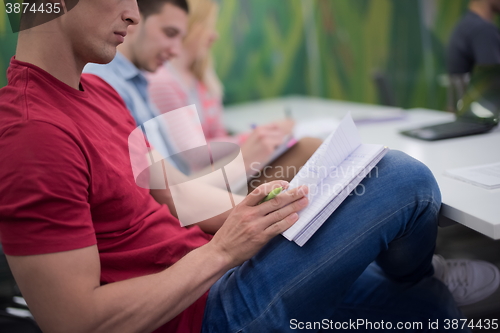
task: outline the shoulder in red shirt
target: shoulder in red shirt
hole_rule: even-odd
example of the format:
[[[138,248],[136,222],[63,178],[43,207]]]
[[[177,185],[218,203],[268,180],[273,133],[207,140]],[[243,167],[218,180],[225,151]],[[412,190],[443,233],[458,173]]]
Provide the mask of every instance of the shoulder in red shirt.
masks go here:
[[[13,255],[31,255],[72,250],[97,244],[99,250],[101,265],[101,283],[104,284],[158,272],[172,265],[190,251],[208,242],[210,238],[197,227],[183,228],[165,205],[160,205],[150,196],[149,191],[135,185],[128,153],[128,137],[136,126],[119,95],[105,82],[93,75],[83,75],[81,79],[81,91],[71,88],[36,66],[12,59],[8,72],[9,85],[0,90],[0,172],[0,237],[6,254]],[[206,295],[157,332],[200,332]]]

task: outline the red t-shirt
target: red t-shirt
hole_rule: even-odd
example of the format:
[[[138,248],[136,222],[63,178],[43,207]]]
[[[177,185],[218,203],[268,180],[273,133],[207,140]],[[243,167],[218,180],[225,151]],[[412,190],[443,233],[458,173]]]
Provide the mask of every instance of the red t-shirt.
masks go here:
[[[0,235],[5,253],[15,256],[32,255],[72,250],[97,244],[101,265],[101,285],[158,272],[172,265],[190,251],[208,242],[211,238],[197,227],[182,228],[177,219],[170,214],[167,206],[158,204],[145,189],[138,187],[134,182],[128,150],[128,136],[137,127],[118,94],[105,82],[93,75],[83,75],[81,79],[81,91],[73,89],[36,66],[12,59],[7,73],[9,85],[0,90]],[[206,294],[177,317],[156,332],[200,332],[206,298]]]

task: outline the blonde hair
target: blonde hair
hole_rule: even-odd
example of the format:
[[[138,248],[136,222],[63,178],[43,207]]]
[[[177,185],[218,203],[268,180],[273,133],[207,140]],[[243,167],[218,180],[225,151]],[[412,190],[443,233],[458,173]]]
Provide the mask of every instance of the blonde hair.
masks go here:
[[[211,20],[216,21],[218,10],[218,5],[212,0],[188,0],[189,10],[188,30],[186,35],[185,40],[189,40],[197,37],[200,32],[200,29],[206,29],[211,22]],[[210,50],[204,58],[198,58],[191,64],[190,69],[196,78],[200,81],[205,84],[210,93],[218,97],[222,98],[223,92],[223,87],[215,71],[211,52]]]

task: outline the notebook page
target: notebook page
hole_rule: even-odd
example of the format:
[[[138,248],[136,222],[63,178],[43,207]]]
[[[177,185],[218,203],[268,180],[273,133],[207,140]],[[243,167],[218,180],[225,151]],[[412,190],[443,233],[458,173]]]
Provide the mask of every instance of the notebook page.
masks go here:
[[[299,246],[303,246],[309,239],[321,226],[340,205],[347,197],[371,171],[388,151],[388,148],[384,148],[380,145],[380,151],[378,148],[376,154],[373,159],[366,167],[361,169],[359,174],[349,183],[347,185],[339,194],[334,197],[332,201],[328,202],[318,214],[298,233],[294,240]]]
[[[308,207],[309,209],[307,213],[311,220],[315,216],[356,177],[364,170],[367,166],[383,149],[382,145],[365,144],[360,146],[352,153],[336,168],[332,169],[330,175],[322,180],[319,184],[313,186],[309,189],[315,195]]]
[[[325,207],[329,205],[333,199],[339,195],[360,174],[367,174],[371,169],[369,165],[384,149],[382,145],[365,144],[360,146],[342,162],[340,166],[332,170],[329,176],[323,179],[319,184],[311,186],[310,190],[314,195],[307,208],[299,213],[299,219],[304,218],[303,224],[291,240],[295,240],[298,235],[311,224],[316,217],[323,211]],[[361,182],[362,177],[358,182]]]
[[[315,215],[320,210],[319,205],[313,204],[317,197],[324,195],[315,189],[324,179],[330,176],[353,151],[361,145],[361,140],[351,116],[349,112],[340,123],[336,131],[329,136],[292,180],[289,187],[291,189],[303,185],[309,185],[310,191],[308,196],[310,203],[306,208],[299,213],[299,220],[291,227],[282,234],[291,241],[297,234]]]

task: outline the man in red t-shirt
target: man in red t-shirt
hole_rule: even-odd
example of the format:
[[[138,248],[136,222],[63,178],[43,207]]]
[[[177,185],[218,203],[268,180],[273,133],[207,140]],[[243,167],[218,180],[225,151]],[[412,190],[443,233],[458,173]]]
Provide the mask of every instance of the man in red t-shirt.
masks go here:
[[[107,63],[112,59],[129,26],[137,24],[140,18],[135,0],[80,0],[77,6],[58,18],[36,27],[20,32],[16,52],[8,71],[9,85],[0,91],[0,180],[0,226],[1,240],[14,275],[40,327],[45,330],[66,332],[89,331],[151,331],[163,325],[161,332],[200,332],[207,291],[212,284],[230,268],[249,258],[270,239],[290,226],[297,218],[296,212],[305,205],[304,193],[292,191],[277,205],[263,205],[253,208],[277,182],[268,184],[249,196],[227,217],[228,213],[218,217],[220,225],[228,218],[214,240],[197,226],[182,228],[166,206],[158,204],[147,191],[136,186],[131,169],[127,140],[136,125],[118,94],[105,82],[93,75],[80,75],[87,62]],[[152,0],[172,6],[183,6],[184,0]],[[277,208],[276,214],[265,216]]]
[[[267,183],[258,188],[233,209],[210,220],[209,227],[218,232],[213,237],[202,231],[207,225],[203,223],[184,229],[166,206],[156,202],[147,190],[136,187],[130,163],[127,138],[136,127],[122,100],[112,88],[99,78],[80,74],[87,62],[106,63],[111,61],[129,26],[139,23],[140,17],[135,0],[80,0],[74,8],[66,12],[66,1],[60,0],[65,14],[44,24],[20,32],[16,52],[8,71],[9,85],[0,91],[0,237],[11,269],[31,311],[42,329],[53,332],[177,332],[253,332],[282,331],[304,326],[305,320],[315,323],[327,319],[363,318],[367,309],[374,309],[369,318],[406,320],[419,316],[428,319],[455,319],[461,317],[447,289],[433,277],[432,259],[440,197],[436,182],[427,168],[402,153],[390,152],[378,165],[378,178],[365,179],[366,195],[349,197],[302,249],[278,235],[298,220],[297,212],[307,205],[307,187],[290,190],[263,204],[257,205],[272,188],[288,185],[279,181]],[[186,6],[185,0],[138,0],[165,2],[170,6]],[[385,273],[381,274],[367,266],[375,260]],[[344,299],[350,302],[345,309],[340,306]],[[162,196],[168,201],[170,193],[166,189]]]

